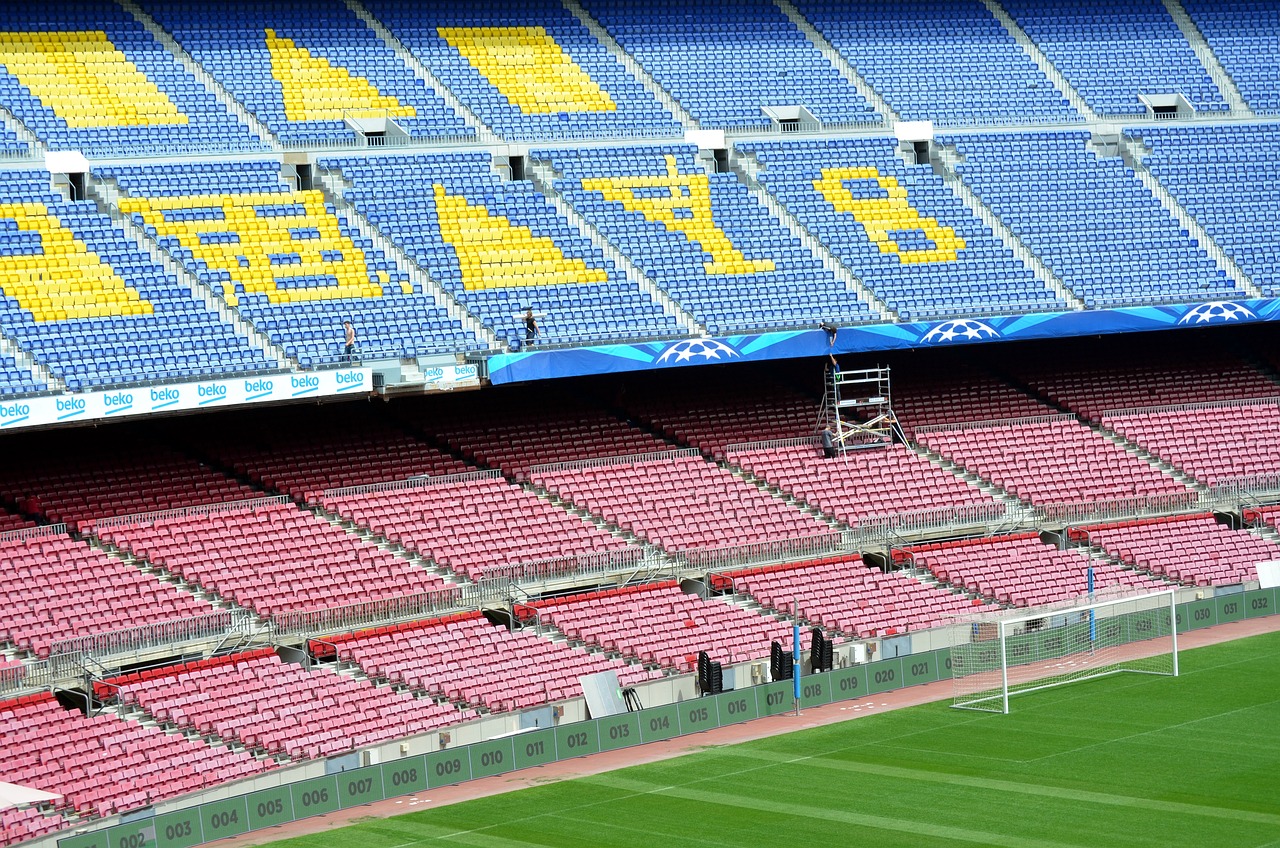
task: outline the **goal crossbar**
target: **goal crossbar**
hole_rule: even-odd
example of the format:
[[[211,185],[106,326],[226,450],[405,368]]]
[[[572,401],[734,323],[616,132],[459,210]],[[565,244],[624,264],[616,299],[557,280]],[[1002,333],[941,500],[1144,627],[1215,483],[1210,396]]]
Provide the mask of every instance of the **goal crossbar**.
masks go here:
[[[1177,676],[1176,591],[1166,591],[1101,599],[1087,595],[1066,604],[981,614],[956,620],[962,626],[952,644],[953,707],[1007,713],[1011,696],[1125,672]]]

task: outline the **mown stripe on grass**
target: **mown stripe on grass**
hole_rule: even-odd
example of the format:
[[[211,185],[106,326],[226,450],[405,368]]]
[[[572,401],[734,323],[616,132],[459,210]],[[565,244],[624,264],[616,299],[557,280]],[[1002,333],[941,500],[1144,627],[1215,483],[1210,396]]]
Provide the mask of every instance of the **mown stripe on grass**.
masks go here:
[[[585,782],[598,784],[639,794],[655,794],[712,804],[834,822],[846,825],[878,829],[1003,848],[1086,848],[1090,843],[1071,843],[1051,842],[1039,837],[1026,838],[1008,834],[962,828],[926,822],[912,821],[806,804],[797,804],[698,789],[687,786],[658,786],[609,773],[580,779]]]
[[[813,757],[798,759],[783,753],[738,748],[733,751],[733,755],[788,765],[802,762],[806,765],[829,770],[873,775],[903,780],[958,785],[992,791],[1044,797],[1078,802],[1149,810],[1184,815],[1193,815],[1280,826],[1280,815],[1230,808],[1226,808],[1042,785],[919,769],[914,769],[878,764]]]

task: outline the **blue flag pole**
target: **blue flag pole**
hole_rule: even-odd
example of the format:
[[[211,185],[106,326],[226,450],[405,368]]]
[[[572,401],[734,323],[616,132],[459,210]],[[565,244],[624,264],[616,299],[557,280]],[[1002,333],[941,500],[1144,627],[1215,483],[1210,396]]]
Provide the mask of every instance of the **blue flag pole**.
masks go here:
[[[794,598],[792,602],[793,610],[793,694],[796,716],[800,715],[801,682],[800,678],[801,672],[801,661],[800,628],[798,616],[798,609]]]
[[[1090,608],[1089,615],[1089,637],[1091,654],[1096,640],[1096,628],[1095,611]],[[1091,603],[1094,599],[1095,579],[1095,574],[1094,569],[1091,565],[1087,570],[1087,589]]]

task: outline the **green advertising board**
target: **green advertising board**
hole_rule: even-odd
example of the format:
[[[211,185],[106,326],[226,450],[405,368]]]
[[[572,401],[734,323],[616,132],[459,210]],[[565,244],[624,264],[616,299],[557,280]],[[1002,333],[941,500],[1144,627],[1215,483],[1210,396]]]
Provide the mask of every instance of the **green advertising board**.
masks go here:
[[[510,737],[495,739],[469,745],[467,751],[470,755],[471,773],[473,778],[489,777],[510,771],[515,768],[515,758],[512,740]]]
[[[855,666],[834,671],[830,675],[832,692],[835,700],[845,700],[863,697],[869,692],[865,670],[866,666]]]
[[[938,679],[937,658],[933,652],[926,652],[901,658],[903,679],[900,685],[907,686],[934,682]]]
[[[807,676],[801,678],[801,706],[805,708],[825,705],[832,702],[831,675],[827,672]]]
[[[673,705],[677,711],[680,734],[688,734],[713,729],[719,726],[716,707],[717,699],[708,697],[686,701]],[[729,695],[736,694],[730,691]]]
[[[1215,598],[1217,623],[1224,623],[1242,620],[1245,616],[1247,605],[1244,592],[1219,596]]]
[[[199,807],[202,830],[206,841],[242,834],[249,830],[249,819],[246,796],[207,803]]]
[[[155,833],[158,844],[164,848],[191,848],[208,840],[203,834],[201,818],[198,808],[190,808],[157,816],[155,820]]]
[[[247,797],[247,802],[250,831],[286,823],[295,820],[294,808],[288,786],[281,786],[250,793]]]
[[[109,844],[107,830],[71,836],[63,838],[58,841],[58,848],[108,848]]]
[[[1216,599],[1206,599],[1187,603],[1178,607],[1179,617],[1179,631],[1193,630],[1211,626],[1216,622]]]
[[[156,837],[155,818],[149,818],[140,821],[117,825],[108,830],[108,848],[155,848],[159,844]]]
[[[387,763],[381,766],[384,791],[386,797],[393,797],[426,790],[428,785],[425,756],[419,755],[412,757]]]
[[[784,713],[794,708],[793,681],[789,680],[784,680],[753,687],[759,716],[769,716]]]
[[[459,748],[426,754],[427,777],[430,788],[455,784],[472,779],[469,756],[465,748]]]
[[[600,751],[608,751],[639,744],[641,740],[639,725],[636,714],[629,713],[600,718],[596,723],[598,731]]]
[[[1277,594],[1277,589],[1261,589],[1245,593],[1245,601],[1244,605],[1246,617],[1251,618],[1266,616],[1273,614],[1276,610]]]
[[[639,723],[642,742],[648,743],[672,738],[680,733],[680,725],[678,711],[678,705],[672,704],[651,708],[640,712],[637,717]]]
[[[753,690],[725,692],[714,696],[715,708],[713,715],[717,716],[719,725],[724,726],[758,718],[760,714],[754,690],[761,687],[753,687]]]
[[[600,751],[598,730],[595,721],[586,721],[560,726],[555,729],[557,755],[559,759],[564,759],[596,753]]]
[[[874,694],[888,691],[899,688],[903,685],[902,659],[896,657],[891,659],[883,660],[863,666],[863,671],[868,680],[869,694]]]
[[[336,811],[339,807],[339,799],[336,782],[333,775],[326,776],[303,781],[290,785],[295,818],[302,818]]]
[[[556,760],[556,746],[555,731],[551,728],[531,731],[513,737],[513,743],[516,768],[521,769],[546,764]]]
[[[334,775],[338,792],[339,807],[343,809],[382,800],[385,796],[383,789],[383,772],[381,766],[369,766]]]
[[[950,648],[944,648],[932,652],[939,680],[948,680],[953,677],[952,670],[952,657]]]

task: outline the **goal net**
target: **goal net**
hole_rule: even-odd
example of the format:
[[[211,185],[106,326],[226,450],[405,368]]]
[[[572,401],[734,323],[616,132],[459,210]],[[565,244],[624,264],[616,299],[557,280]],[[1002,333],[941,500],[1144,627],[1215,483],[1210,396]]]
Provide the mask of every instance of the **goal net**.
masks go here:
[[[953,707],[995,712],[1008,713],[1010,696],[1123,672],[1133,672],[1173,676],[1178,675],[1175,593],[1171,591],[1102,599],[1101,594],[1047,607],[1005,610],[958,619],[959,627],[950,652],[954,689]]]

